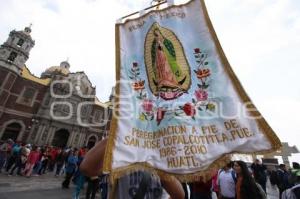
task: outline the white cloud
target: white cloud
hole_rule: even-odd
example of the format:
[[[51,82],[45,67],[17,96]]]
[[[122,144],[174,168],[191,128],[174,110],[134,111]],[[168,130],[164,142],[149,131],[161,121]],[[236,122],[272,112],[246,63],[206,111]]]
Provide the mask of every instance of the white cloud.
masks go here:
[[[280,1],[282,0],[268,0],[264,1],[256,0],[230,0],[226,1],[210,0],[206,1],[209,13],[223,48],[234,70],[241,81],[245,89],[263,115],[282,141],[286,141],[300,148],[298,140],[300,139],[299,117],[297,115],[300,111],[300,78],[299,80],[300,69],[299,65],[300,59],[299,55],[300,51],[300,2],[292,0]],[[300,160],[298,156],[294,156],[293,160]]]
[[[268,121],[268,122],[275,132],[279,132],[281,137],[282,141],[286,141],[293,145],[299,145],[300,131],[299,120],[299,116],[297,116],[300,112],[300,100],[292,99],[288,97],[282,96],[281,97],[277,96],[277,98],[266,98],[261,101],[257,102],[258,108]]]
[[[7,1],[1,0],[0,13],[0,42],[3,43],[12,29],[22,29],[31,22],[33,23],[33,28],[32,36],[37,43],[31,52],[27,65],[34,74],[39,75],[47,68],[54,65],[58,65],[61,61],[66,60],[69,56],[71,65],[71,71],[85,71],[90,78],[92,82],[97,88],[97,94],[103,101],[107,100],[114,82],[115,73],[114,38],[114,24],[116,19],[134,10],[127,5],[129,1],[120,0],[108,1],[104,3],[100,1],[72,0],[59,1],[45,0],[40,1],[34,0],[28,0],[26,1],[18,0]]]
[[[207,2],[211,17],[215,26],[218,35],[229,59],[237,73],[243,77],[243,78],[256,73],[256,66],[260,60],[278,50],[286,48],[295,43],[300,44],[300,37],[299,20],[300,12],[299,8],[295,7],[292,0],[282,1],[278,0],[256,1],[251,0],[239,1],[235,0],[227,1],[219,1],[213,0]]]

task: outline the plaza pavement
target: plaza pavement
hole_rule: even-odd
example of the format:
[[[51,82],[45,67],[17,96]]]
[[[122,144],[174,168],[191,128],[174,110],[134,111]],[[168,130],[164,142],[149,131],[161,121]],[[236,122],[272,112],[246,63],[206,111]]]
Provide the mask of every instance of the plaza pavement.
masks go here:
[[[51,174],[47,174],[42,176],[32,177],[28,178],[19,176],[8,176],[4,174],[0,174],[0,199],[71,199],[73,189],[75,188],[72,184],[69,189],[61,189],[61,182],[63,181],[63,177],[55,177]]]
[[[0,199],[72,199],[72,193],[74,190],[74,185],[70,184],[70,189],[61,189],[61,183],[64,179],[62,176],[58,177],[53,176],[53,174],[47,174],[42,176],[26,178],[27,177],[13,176],[8,176],[4,174],[0,174]],[[268,199],[278,199],[278,191],[276,187],[270,185],[268,181],[267,187]],[[83,190],[80,198],[83,199],[85,198]],[[100,199],[99,195],[97,195],[96,199]]]

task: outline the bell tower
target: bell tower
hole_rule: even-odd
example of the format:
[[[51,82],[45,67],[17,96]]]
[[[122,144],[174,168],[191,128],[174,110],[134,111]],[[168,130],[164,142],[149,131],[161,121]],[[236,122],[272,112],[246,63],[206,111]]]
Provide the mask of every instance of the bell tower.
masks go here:
[[[21,31],[14,31],[16,30],[11,31],[7,40],[0,47],[0,67],[4,67],[9,69],[19,74],[21,73],[23,66],[24,68],[25,63],[29,57],[29,53],[35,44],[35,42],[31,37],[30,32],[31,34],[31,24],[29,27],[25,27],[25,29]]]

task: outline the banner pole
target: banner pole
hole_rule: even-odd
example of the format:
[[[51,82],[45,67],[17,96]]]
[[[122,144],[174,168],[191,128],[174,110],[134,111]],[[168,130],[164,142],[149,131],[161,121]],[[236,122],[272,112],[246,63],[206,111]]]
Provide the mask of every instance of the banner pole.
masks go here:
[[[158,9],[160,5],[164,4],[168,2],[167,0],[163,1],[159,0],[159,2],[155,5],[150,6],[144,9],[145,11],[151,9],[155,7]],[[135,11],[137,12],[132,13],[121,18],[123,20],[129,17],[139,13],[139,11]]]

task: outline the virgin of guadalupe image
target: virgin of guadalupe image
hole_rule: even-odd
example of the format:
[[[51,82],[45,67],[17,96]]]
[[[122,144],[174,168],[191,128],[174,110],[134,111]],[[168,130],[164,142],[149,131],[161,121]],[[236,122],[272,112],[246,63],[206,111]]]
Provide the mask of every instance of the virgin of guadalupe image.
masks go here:
[[[189,67],[184,54],[182,46],[180,42],[173,32],[165,28],[159,26],[158,23],[154,23],[150,29],[146,37],[145,48],[145,60],[147,69],[148,79],[150,84],[151,90],[155,95],[160,97],[165,100],[170,100],[175,99],[186,93],[190,85],[190,72]]]

